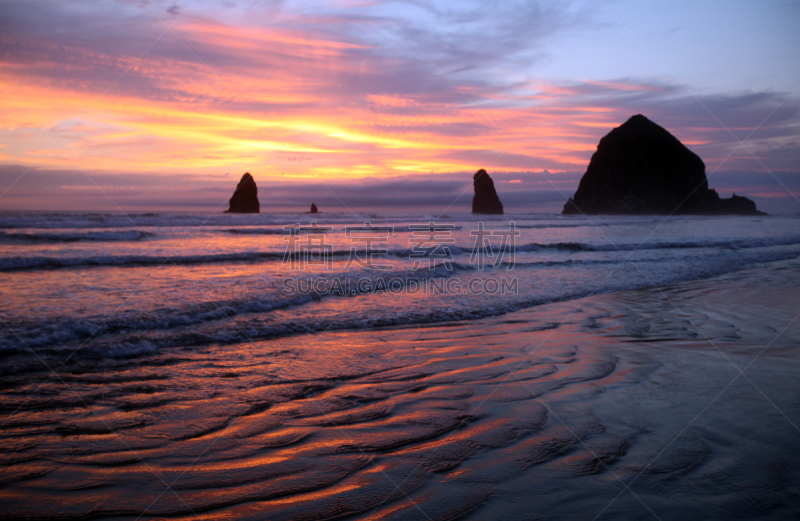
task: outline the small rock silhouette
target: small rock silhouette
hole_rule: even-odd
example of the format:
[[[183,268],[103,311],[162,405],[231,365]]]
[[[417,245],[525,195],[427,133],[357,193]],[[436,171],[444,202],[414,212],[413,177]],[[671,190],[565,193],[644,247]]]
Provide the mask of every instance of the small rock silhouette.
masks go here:
[[[250,173],[245,173],[242,177],[229,201],[229,208],[225,213],[260,213],[260,206],[257,195],[257,187],[253,178]]]
[[[484,169],[480,169],[473,177],[474,183],[474,194],[472,206],[472,214],[478,214],[501,215],[504,213],[502,204],[498,196],[492,179]]]

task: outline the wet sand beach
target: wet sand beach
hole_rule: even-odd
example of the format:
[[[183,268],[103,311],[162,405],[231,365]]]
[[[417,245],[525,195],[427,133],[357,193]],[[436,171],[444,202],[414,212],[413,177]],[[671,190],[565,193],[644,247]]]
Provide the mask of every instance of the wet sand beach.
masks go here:
[[[794,519],[800,512],[800,351],[800,285],[800,263],[787,259],[704,280],[604,294],[535,307],[495,317],[436,325],[336,331],[159,353],[130,360],[100,360],[79,370],[4,378],[0,489],[2,519],[200,518],[205,519]]]

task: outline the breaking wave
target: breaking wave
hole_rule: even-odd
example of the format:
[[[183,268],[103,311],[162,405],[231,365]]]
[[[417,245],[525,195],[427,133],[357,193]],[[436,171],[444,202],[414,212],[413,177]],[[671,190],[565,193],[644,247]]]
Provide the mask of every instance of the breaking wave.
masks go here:
[[[37,232],[33,233],[19,232],[10,232],[0,231],[0,244],[4,243],[8,244],[25,243],[57,243],[82,242],[86,241],[93,242],[136,241],[151,239],[156,237],[155,233],[137,230],[120,230],[118,231],[98,231],[49,233]]]

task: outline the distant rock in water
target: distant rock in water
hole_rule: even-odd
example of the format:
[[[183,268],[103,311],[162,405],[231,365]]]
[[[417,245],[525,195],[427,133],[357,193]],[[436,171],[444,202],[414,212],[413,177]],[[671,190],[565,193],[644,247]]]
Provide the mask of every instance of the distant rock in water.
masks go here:
[[[317,206],[313,203],[311,205],[310,211],[307,213],[315,214],[319,213]]]
[[[257,187],[253,178],[250,173],[245,173],[239,182],[229,202],[229,208],[225,213],[260,213],[260,206],[257,195]]]
[[[484,169],[480,169],[474,176],[474,196],[472,206],[472,214],[492,214],[501,215],[504,213],[502,204],[496,192],[493,181]]]
[[[564,206],[563,214],[667,214],[766,215],[757,210],[754,201],[735,195],[729,199],[721,199],[714,189],[709,190],[703,161],[665,129],[641,115],[635,115],[622,125],[614,129],[601,139],[575,194]]]

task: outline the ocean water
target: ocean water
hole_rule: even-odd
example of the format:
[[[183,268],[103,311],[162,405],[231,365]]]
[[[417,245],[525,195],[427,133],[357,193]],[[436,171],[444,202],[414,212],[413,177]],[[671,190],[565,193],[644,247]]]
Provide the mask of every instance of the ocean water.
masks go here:
[[[350,516],[367,519],[512,519],[576,517],[565,505],[588,504],[586,518],[642,519],[641,508],[711,519],[784,515],[796,492],[791,436],[779,431],[749,444],[747,456],[719,453],[725,443],[688,431],[669,442],[664,465],[645,466],[670,439],[642,441],[662,430],[680,434],[680,417],[672,425],[644,406],[635,420],[597,396],[599,386],[623,395],[634,387],[662,406],[671,400],[651,384],[660,378],[686,391],[685,383],[658,370],[679,362],[657,342],[698,342],[697,323],[722,345],[744,347],[730,354],[732,367],[781,327],[774,312],[719,315],[710,303],[697,317],[683,316],[653,293],[636,302],[602,300],[604,295],[637,295],[648,288],[685,287],[700,295],[705,280],[751,281],[726,297],[734,301],[761,287],[793,288],[800,250],[800,217],[578,217],[549,214],[515,214],[495,217],[460,214],[182,214],[8,213],[0,215],[0,373],[2,377],[0,498],[7,518],[186,517],[274,519],[326,519]],[[727,364],[703,359],[689,373],[725,384]],[[622,477],[642,475],[647,501],[619,486]],[[607,339],[621,337],[653,346],[646,358]],[[686,510],[699,489],[715,498],[711,510]],[[796,415],[797,392],[790,387],[774,399]],[[763,456],[756,443],[789,453],[766,457],[767,467],[748,468]],[[788,381],[797,376],[794,361],[768,369]],[[741,426],[726,438],[730,446],[747,438]],[[603,510],[604,498],[618,494],[629,498]],[[690,473],[693,482],[676,487],[669,480]],[[592,296],[584,310],[572,304]],[[743,476],[759,476],[755,488]],[[684,294],[671,290],[676,303]]]
[[[380,326],[421,324],[492,316],[541,304],[623,289],[652,286],[719,275],[756,263],[796,257],[800,252],[800,217],[701,218],[615,217],[572,218],[547,213],[484,218],[472,215],[284,214],[237,215],[165,214],[108,215],[102,214],[8,214],[0,217],[0,287],[3,293],[0,309],[4,330],[0,351],[7,359],[40,367],[38,357],[70,355],[71,359],[124,357],[166,349],[260,340],[301,333]],[[1,370],[15,372],[21,368],[11,361]]]

